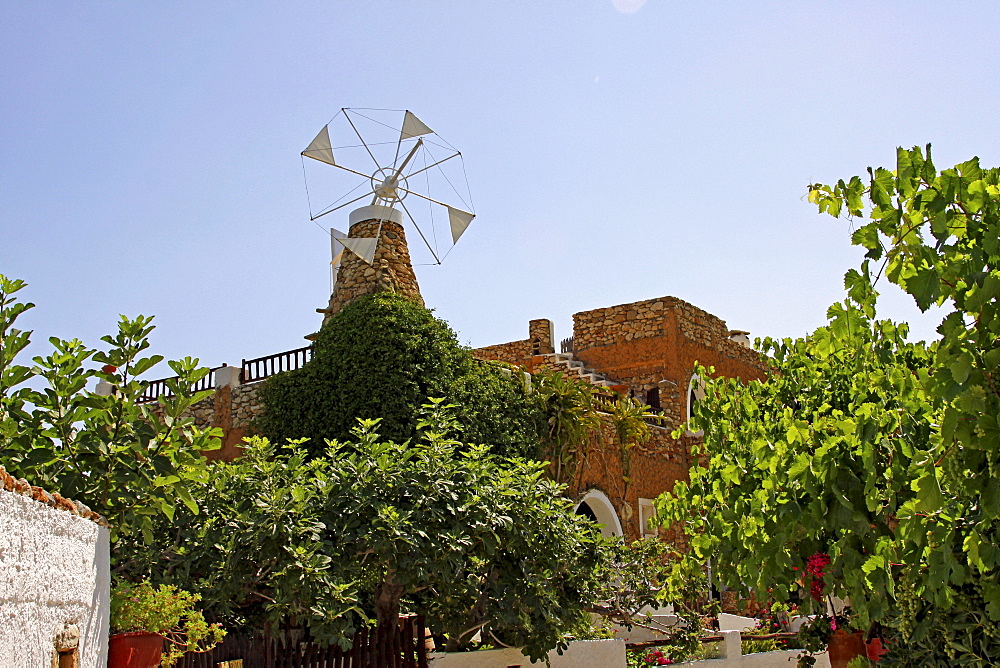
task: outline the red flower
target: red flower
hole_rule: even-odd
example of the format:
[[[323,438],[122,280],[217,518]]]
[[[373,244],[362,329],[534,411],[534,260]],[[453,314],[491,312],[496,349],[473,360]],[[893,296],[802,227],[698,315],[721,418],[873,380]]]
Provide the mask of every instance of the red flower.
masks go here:
[[[815,577],[822,578],[825,574],[825,567],[831,563],[831,560],[828,554],[818,552],[808,558],[806,567],[808,572]]]
[[[108,364],[103,366],[101,370],[105,373],[108,374],[112,374],[116,372],[118,368],[112,365]]]
[[[822,599],[823,590],[825,586],[824,577],[826,575],[825,568],[832,562],[828,554],[818,552],[807,559],[806,569],[812,578],[810,584],[810,595],[813,599],[818,601]]]

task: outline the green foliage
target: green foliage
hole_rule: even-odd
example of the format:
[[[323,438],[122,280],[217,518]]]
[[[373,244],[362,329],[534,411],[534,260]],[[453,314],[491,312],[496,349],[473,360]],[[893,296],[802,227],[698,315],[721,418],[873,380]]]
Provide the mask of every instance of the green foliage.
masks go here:
[[[826,592],[849,597],[862,614],[881,619],[891,606],[891,565],[900,559],[893,532],[901,507],[916,496],[910,487],[915,449],[927,441],[936,415],[919,381],[930,354],[923,345],[906,343],[906,328],[887,321],[872,321],[850,305],[836,305],[830,309],[830,323],[805,339],[761,342],[761,349],[772,357],[773,372],[767,380],[742,384],[733,378],[709,381],[705,400],[695,405],[694,427],[706,430],[703,444],[695,445],[695,455],[706,465],[692,468],[690,483],[678,482],[674,495],[660,498],[657,511],[669,520],[683,522],[697,557],[713,559],[713,568],[727,587],[768,592],[783,602],[799,592],[809,556],[826,551],[831,558]]]
[[[279,448],[262,439],[252,439],[243,458],[217,468],[200,493],[202,516],[179,512],[172,523],[164,521],[153,545],[138,541],[122,546],[128,557],[122,576],[190,583],[203,597],[208,615],[234,626],[268,624],[273,628],[304,628],[318,641],[347,643],[357,625],[394,619],[400,607],[426,614],[433,631],[446,634],[453,649],[467,646],[477,629],[486,638],[522,646],[536,658],[564,642],[564,634],[577,625],[582,612],[607,597],[612,561],[608,545],[562,494],[563,488],[543,476],[544,463],[496,457],[487,447],[462,444],[447,437],[456,424],[440,401],[418,421],[419,437],[408,443],[385,442],[376,434],[377,420],[362,421],[349,442],[331,441],[319,457],[292,443]]]
[[[113,633],[144,631],[161,635],[169,642],[168,651],[162,656],[160,665],[164,668],[171,668],[185,653],[209,651],[225,637],[226,633],[217,623],[209,625],[195,606],[200,600],[200,596],[169,585],[162,585],[155,588],[147,581],[138,584],[124,583],[112,589],[110,625]]]
[[[381,419],[380,428],[386,438],[400,443],[416,436],[417,415],[414,409],[433,397],[443,397],[461,407],[458,417],[461,428],[457,435],[466,443],[490,443],[499,454],[537,456],[538,424],[519,375],[506,373],[496,365],[477,362],[468,350],[460,346],[452,330],[425,308],[400,295],[382,292],[356,299],[329,320],[317,336],[314,358],[301,369],[268,378],[260,394],[266,410],[258,425],[262,434],[277,442],[306,437],[318,453],[325,439],[346,439],[359,419]]]
[[[1000,446],[1000,374],[1000,169],[983,170],[975,159],[938,173],[928,150],[898,150],[896,170],[869,169],[867,181],[857,176],[832,186],[810,185],[810,201],[833,215],[868,216],[872,221],[854,231],[851,241],[867,250],[862,266],[844,275],[849,302],[830,308],[828,324],[802,340],[764,341],[760,348],[772,358],[773,374],[763,382],[712,381],[705,401],[697,404],[694,425],[705,429],[704,445],[697,450],[707,465],[692,470],[690,484],[678,484],[676,497],[659,500],[660,516],[684,524],[696,556],[711,557],[721,580],[730,587],[766,591],[783,601],[811,583],[802,578],[807,554],[829,552],[828,591],[850,599],[862,627],[876,621],[890,628],[893,658],[906,665],[993,665],[1000,654]],[[938,304],[946,313],[931,346],[906,342],[906,326],[875,320],[876,284],[883,277],[908,292],[922,311]]]
[[[872,661],[867,658],[863,656],[857,656],[848,661],[846,668],[872,668],[876,665]]]
[[[996,425],[1000,409],[1000,168],[983,169],[976,158],[938,172],[927,149],[897,149],[896,170],[869,169],[867,185],[857,176],[846,189],[819,187],[817,197],[856,202],[848,208],[857,216],[867,207],[870,222],[855,232],[851,242],[867,250],[861,270],[849,279],[859,286],[851,296],[864,308],[873,310],[876,296],[873,285],[883,275],[911,295],[921,311],[938,304],[945,311],[922,385],[930,403],[941,410],[940,416],[926,442],[915,452],[910,486],[917,496],[902,507],[896,536],[915,594],[925,603],[912,619],[895,620],[909,645],[936,645],[935,662],[992,663],[1000,653],[1000,536],[1000,428]],[[869,263],[881,261],[883,266],[873,274]]]
[[[541,372],[534,377],[535,397],[545,418],[545,429],[543,438],[545,445],[544,457],[549,463],[549,473],[554,480],[568,484],[574,481],[576,473],[589,453],[589,448],[601,428],[601,421],[595,405],[596,388],[592,384],[569,378],[559,372]]]
[[[815,665],[816,661],[814,655],[827,651],[830,641],[833,636],[835,629],[831,623],[831,619],[827,614],[823,613],[817,615],[802,625],[797,635],[797,640],[804,651],[798,655],[797,666],[803,668]]]
[[[158,405],[137,405],[145,384],[136,379],[163,359],[158,355],[143,357],[152,328],[152,317],[120,318],[117,334],[101,338],[108,347],[102,351],[90,349],[77,340],[49,339],[54,352],[33,358],[34,366],[19,365],[16,359],[28,344],[30,333],[14,328],[16,318],[34,304],[19,302],[15,296],[26,284],[0,275],[0,461],[13,474],[87,504],[110,520],[113,539],[135,531],[149,537],[154,515],[172,517],[180,503],[194,511],[198,509],[190,491],[206,476],[202,451],[219,448],[217,430],[199,431],[184,414],[194,403],[206,397],[208,392],[190,393],[188,388],[208,372],[190,358],[168,363],[179,378],[171,382],[174,398],[161,398]],[[106,380],[117,388],[112,396],[100,396],[86,389],[93,380]]]
[[[718,659],[720,654],[717,643],[703,643],[699,641],[693,647],[683,647],[670,643],[652,648],[628,650],[626,658],[628,668],[681,664],[691,662]]]
[[[780,650],[785,648],[775,639],[743,639],[741,642],[741,653],[745,655],[770,652]],[[751,630],[752,633],[757,630]]]
[[[553,479],[575,488],[578,473],[582,472],[591,455],[609,445],[618,449],[622,468],[623,483],[622,498],[626,498],[630,479],[630,451],[636,444],[648,441],[650,434],[645,418],[655,416],[645,404],[625,395],[617,395],[611,398],[601,394],[599,387],[585,381],[569,377],[557,371],[540,371],[533,376],[533,400],[543,421],[542,456],[549,464],[549,473]]]

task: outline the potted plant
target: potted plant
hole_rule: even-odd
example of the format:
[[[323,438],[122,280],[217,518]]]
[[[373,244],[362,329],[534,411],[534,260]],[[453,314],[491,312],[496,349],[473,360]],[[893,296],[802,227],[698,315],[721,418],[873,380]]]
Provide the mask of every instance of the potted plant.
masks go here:
[[[798,632],[798,640],[802,647],[803,651],[798,657],[797,668],[806,668],[815,665],[816,661],[814,655],[826,651],[834,632],[831,618],[825,614],[811,616],[800,628]]]
[[[208,624],[201,612],[194,608],[201,597],[171,585],[152,586],[149,582],[126,583],[114,587],[111,597],[111,627],[113,634],[109,640],[109,668],[170,668],[186,652],[206,652],[220,642],[226,632],[217,624]]]
[[[866,657],[865,641],[863,632],[850,627],[850,607],[844,609],[843,614],[833,617],[832,625],[833,631],[829,642],[828,657],[832,668],[845,668],[850,661],[857,657]]]

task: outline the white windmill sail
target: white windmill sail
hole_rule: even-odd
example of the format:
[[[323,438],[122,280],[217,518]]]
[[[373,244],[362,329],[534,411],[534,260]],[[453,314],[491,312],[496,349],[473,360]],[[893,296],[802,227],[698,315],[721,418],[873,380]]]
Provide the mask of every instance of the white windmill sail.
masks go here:
[[[475,216],[474,214],[458,209],[449,206],[448,209],[450,226],[453,239],[453,243],[457,243],[459,239],[471,223]]]
[[[328,124],[321,129],[321,130],[307,148],[301,154],[319,161],[336,166],[334,159],[331,141],[330,141]]]
[[[407,110],[405,113],[401,133],[401,140],[409,139],[434,132],[416,116]]]
[[[330,228],[331,242],[331,258],[332,256],[331,267],[334,272],[339,268],[345,247],[343,241],[348,235],[334,228]]]
[[[378,238],[367,238],[360,237],[356,238],[344,238],[340,240],[344,246],[370,265],[373,264]]]

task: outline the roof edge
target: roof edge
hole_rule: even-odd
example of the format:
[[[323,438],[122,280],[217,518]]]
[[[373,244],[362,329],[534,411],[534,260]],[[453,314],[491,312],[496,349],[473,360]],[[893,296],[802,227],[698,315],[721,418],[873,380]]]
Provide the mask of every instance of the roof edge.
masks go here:
[[[101,526],[109,527],[105,518],[81,502],[64,497],[57,493],[51,493],[40,487],[31,485],[28,481],[22,478],[18,479],[7,472],[4,467],[0,466],[0,486],[3,490],[12,492],[57,509],[96,523]]]

